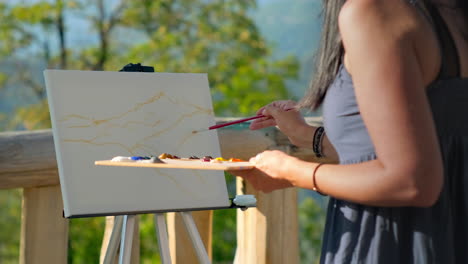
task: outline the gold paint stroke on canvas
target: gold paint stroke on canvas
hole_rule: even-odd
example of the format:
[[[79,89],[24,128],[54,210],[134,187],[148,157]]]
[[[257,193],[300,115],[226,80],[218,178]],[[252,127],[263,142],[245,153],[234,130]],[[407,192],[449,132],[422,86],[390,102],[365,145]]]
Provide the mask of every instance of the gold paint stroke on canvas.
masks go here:
[[[68,126],[68,128],[90,128],[106,124],[106,126],[101,127],[108,136],[112,131],[114,129],[134,127],[145,127],[156,128],[162,124],[162,120],[157,120],[152,122],[131,120],[121,124],[116,123],[131,113],[135,113],[139,111],[145,106],[155,103],[164,98],[174,104],[180,104],[180,102],[167,96],[164,92],[160,92],[143,102],[138,103],[134,106],[120,114],[114,115],[108,118],[95,119],[90,117],[74,114],[68,115],[59,121],[62,123],[67,122],[75,119],[89,121],[85,124]],[[142,149],[156,153],[156,152],[152,147],[147,144],[148,140],[159,137],[174,130],[178,126],[185,120],[197,115],[208,115],[214,112],[210,109],[188,103],[183,106],[188,106],[197,110],[181,115],[167,126],[135,142],[131,145],[127,145],[117,141],[109,141],[109,137],[103,142],[100,141],[102,136],[98,136],[91,139],[65,139],[62,141],[69,143],[83,143],[98,146],[107,146],[112,145],[120,147],[132,155],[136,155]],[[192,133],[188,133],[178,145],[178,148],[194,135]]]

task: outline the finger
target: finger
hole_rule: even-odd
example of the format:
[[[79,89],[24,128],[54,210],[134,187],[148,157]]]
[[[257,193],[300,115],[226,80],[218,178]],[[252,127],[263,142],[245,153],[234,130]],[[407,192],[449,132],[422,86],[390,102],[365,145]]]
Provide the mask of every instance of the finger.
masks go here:
[[[255,156],[255,160],[257,161],[261,160],[263,153],[262,151],[261,153],[259,153]]]
[[[252,122],[251,121],[250,128],[251,130],[255,130],[263,128],[275,126],[277,125],[275,120],[271,118],[267,118],[269,119],[261,120],[256,120]]]
[[[258,159],[258,153],[257,156],[251,157],[249,160],[250,163],[255,164],[257,163]]]
[[[269,104],[264,106],[257,111],[257,114],[262,114],[266,116],[271,116],[267,110],[269,108],[275,108],[279,109],[288,108],[285,105],[285,101],[275,101]]]
[[[252,164],[253,164],[257,172],[257,178],[262,177],[263,177],[262,172],[260,169],[261,165],[261,159],[256,157],[257,156],[253,157],[248,161]]]
[[[284,111],[279,107],[274,107],[276,106],[267,105],[269,106],[266,106],[263,112],[265,116],[270,116],[275,119],[281,115]]]
[[[265,106],[261,107],[258,111],[257,109],[256,115],[262,115],[264,111]]]
[[[288,109],[289,109],[296,106],[297,103],[295,101],[291,100],[283,100],[281,101],[276,101],[270,104],[272,106],[274,106],[283,109],[283,110]]]
[[[265,115],[271,116],[272,118],[276,119],[287,116],[288,115],[296,115],[298,114],[298,110],[294,108],[288,108],[282,109],[284,108],[270,106],[266,106],[264,111]]]
[[[283,104],[281,108],[283,109],[281,110],[287,110],[293,108],[295,108],[297,104],[296,102],[292,100],[289,100],[287,101]]]

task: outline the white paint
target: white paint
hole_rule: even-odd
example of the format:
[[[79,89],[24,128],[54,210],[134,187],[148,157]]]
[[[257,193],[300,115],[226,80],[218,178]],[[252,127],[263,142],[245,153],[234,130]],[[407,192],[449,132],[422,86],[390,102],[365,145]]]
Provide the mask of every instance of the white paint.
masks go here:
[[[245,206],[252,207],[256,206],[256,203],[257,201],[254,195],[236,195],[236,196],[233,200],[234,204],[238,205],[239,206]]]
[[[130,158],[132,157],[122,156],[117,156],[113,158],[112,157],[111,161],[116,162],[136,162]]]

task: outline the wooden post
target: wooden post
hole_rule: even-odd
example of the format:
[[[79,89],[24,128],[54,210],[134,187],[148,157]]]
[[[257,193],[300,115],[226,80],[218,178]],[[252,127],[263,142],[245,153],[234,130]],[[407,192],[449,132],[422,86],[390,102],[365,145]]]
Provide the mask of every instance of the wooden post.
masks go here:
[[[51,130],[43,130],[39,131],[34,131],[6,132],[0,133],[0,189],[25,188],[31,188],[33,187],[59,185],[59,181],[52,134]]]
[[[182,217],[177,213],[168,213],[167,215],[168,231],[169,241],[172,263],[174,264],[197,263],[198,259],[190,239],[187,233]],[[192,211],[192,216],[196,224],[206,250],[210,259],[212,258],[212,225],[213,211]]]
[[[266,251],[267,243],[266,245],[267,233],[267,221],[266,216],[260,213],[257,208],[251,208],[246,211],[237,213],[237,246],[235,260],[234,264],[251,263],[255,263],[262,264],[266,263],[266,257],[267,253]],[[244,181],[238,178],[237,181],[237,194],[246,194],[243,187]],[[258,196],[257,192],[252,193],[257,197],[257,207],[261,206],[262,198]]]
[[[236,264],[247,263],[256,263],[261,264],[265,263],[278,264],[285,263],[292,264],[299,263],[298,219],[297,192],[295,188],[280,190],[267,194],[254,190],[252,186],[241,179],[237,179],[237,186],[238,194],[254,194],[257,199],[257,208],[251,208],[244,212],[238,212],[237,219],[237,240],[238,246],[236,260]]]
[[[59,186],[47,186],[49,187],[31,188],[24,189],[23,196],[22,222],[21,231],[20,256],[20,264],[46,263],[51,264],[63,264],[67,263],[68,240],[68,220],[62,217],[62,211],[63,205]]]

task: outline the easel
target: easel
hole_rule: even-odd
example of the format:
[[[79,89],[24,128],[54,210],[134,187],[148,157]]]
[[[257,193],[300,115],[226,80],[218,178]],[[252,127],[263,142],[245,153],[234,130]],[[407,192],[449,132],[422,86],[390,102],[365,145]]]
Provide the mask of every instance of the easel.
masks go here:
[[[133,240],[136,215],[115,216],[114,224],[103,264],[111,264],[116,257],[118,245],[120,244],[119,264],[130,264],[132,244]],[[207,264],[211,263],[204,245],[190,211],[180,211],[178,212],[181,216],[198,258],[200,264]],[[156,234],[158,241],[161,260],[163,264],[170,264],[172,263],[170,254],[166,220],[164,213],[154,213],[155,220]],[[214,209],[238,209],[245,210],[250,207],[244,206],[237,206],[232,202],[231,207],[219,208]]]
[[[117,249],[120,242],[120,247],[119,264],[130,264],[132,244],[133,240],[136,215],[125,215],[123,216],[116,216],[112,233],[104,260],[104,264],[109,264],[113,262],[117,253]],[[178,212],[182,217],[184,224],[189,235],[197,255],[199,262],[205,264],[210,262],[207,252],[204,246],[190,211],[183,212]],[[163,264],[168,264],[172,263],[170,255],[168,235],[167,230],[167,226],[164,213],[154,213],[155,221],[156,233],[158,241],[161,260]]]
[[[103,264],[112,264],[116,256],[118,247],[120,242],[120,247],[119,264],[130,264],[132,245],[134,233],[136,215],[122,215],[114,217],[114,224],[104,260]],[[182,210],[175,212],[181,215],[186,229],[193,245],[200,264],[207,264],[211,263],[198,230],[192,216],[191,211],[187,210]],[[163,212],[154,213],[155,220],[156,234],[158,241],[161,260],[163,264],[170,264],[172,263],[170,254],[166,220]],[[120,70],[122,72],[154,72],[154,68],[149,66],[142,66],[140,63],[136,64],[129,63]],[[204,208],[204,210],[223,209],[237,209],[246,210],[249,206],[238,206],[231,200],[231,206],[227,207],[213,208]]]

